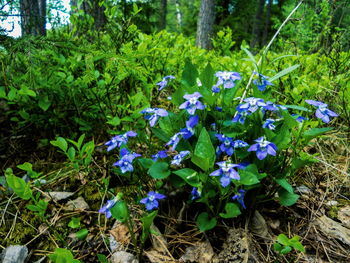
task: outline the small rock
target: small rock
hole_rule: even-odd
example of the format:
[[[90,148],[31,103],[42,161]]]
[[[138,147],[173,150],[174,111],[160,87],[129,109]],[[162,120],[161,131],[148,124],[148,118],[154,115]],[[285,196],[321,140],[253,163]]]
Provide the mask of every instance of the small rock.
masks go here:
[[[83,197],[78,197],[77,199],[67,202],[65,209],[68,210],[89,210],[89,206],[86,202]]]
[[[342,223],[344,226],[350,229],[350,206],[345,206],[347,207],[343,207],[339,210],[338,214],[338,218]]]
[[[314,224],[316,228],[317,228],[322,232],[328,237],[337,239],[348,245],[350,245],[350,230],[344,227],[339,223],[331,219],[324,215],[319,218],[315,220]]]
[[[301,185],[296,187],[296,191],[300,193],[301,194],[310,194],[311,192],[311,191],[308,187],[304,185]]]
[[[124,228],[124,226],[120,221],[116,220],[111,230],[110,229],[109,242],[110,249],[112,253],[120,251],[125,251],[125,248],[123,241],[127,241],[125,244],[127,247],[127,243],[130,242],[130,235],[128,231],[123,233],[123,231],[121,234],[120,230]],[[122,236],[119,235],[122,234]]]
[[[335,206],[339,205],[338,204],[338,202],[334,200],[329,200],[331,201],[326,202],[326,205],[330,207]]]
[[[15,246],[10,246],[5,249],[2,253],[0,259],[2,263],[23,263],[25,260],[28,254],[28,250],[26,246],[14,245]]]
[[[50,198],[55,201],[58,201],[66,199],[74,195],[74,192],[48,192],[47,194],[49,195],[45,198],[48,202],[50,199]]]
[[[186,247],[185,254],[178,260],[181,262],[192,262],[205,263],[209,263],[211,262],[214,255],[214,252],[212,247],[209,241],[205,240],[207,241],[202,242],[198,242],[194,244],[195,245],[187,248]]]
[[[133,254],[123,251],[120,251],[113,253],[111,257],[111,263],[137,263],[139,262]]]
[[[268,227],[266,222],[263,216],[256,210],[252,219],[249,226],[252,232],[256,235],[263,238],[268,238],[269,236]]]

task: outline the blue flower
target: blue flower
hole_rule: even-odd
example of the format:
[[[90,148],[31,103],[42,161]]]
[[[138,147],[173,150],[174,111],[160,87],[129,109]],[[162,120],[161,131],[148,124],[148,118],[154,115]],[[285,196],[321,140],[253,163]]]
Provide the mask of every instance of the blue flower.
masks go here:
[[[248,143],[245,142],[241,140],[235,140],[234,143],[234,148],[243,148],[249,146]]]
[[[276,127],[273,123],[276,121],[272,119],[266,119],[266,120],[263,125],[262,127],[265,128],[272,130],[274,130]]]
[[[178,107],[181,109],[186,109],[187,111],[190,115],[194,115],[196,110],[196,109],[203,110],[204,110],[205,106],[202,102],[199,101],[199,98],[203,96],[198,92],[196,92],[192,94],[187,94],[183,96],[187,101],[183,103]]]
[[[215,163],[221,168],[211,173],[210,176],[220,176],[220,182],[223,187],[227,187],[230,184],[231,180],[240,180],[240,177],[238,173],[234,168],[238,167],[239,169],[240,165],[236,164],[229,163],[229,162],[224,161],[222,162]]]
[[[242,189],[241,189],[237,192],[239,193],[235,195],[231,198],[234,200],[237,200],[240,205],[241,203],[241,205],[245,210],[246,208],[246,207],[244,203],[244,198],[246,191]]]
[[[238,105],[236,109],[240,112],[248,111],[251,113],[253,113],[259,109],[259,107],[263,107],[266,106],[266,103],[264,103],[264,100],[260,98],[250,97],[243,100],[243,101],[247,103],[245,103]]]
[[[158,108],[147,108],[141,111],[142,114],[145,114],[145,119],[148,120],[149,120],[150,126],[153,127],[156,123],[159,118],[162,117],[168,116],[168,112],[166,110]]]
[[[257,86],[260,91],[265,91],[267,85],[268,86],[274,85],[272,83],[268,81],[268,77],[263,75],[259,73],[254,72],[254,74],[258,74],[259,76],[259,78],[254,80],[253,83]]]
[[[106,204],[100,209],[99,210],[98,212],[101,213],[105,214],[106,218],[110,218],[112,215],[110,211],[110,209],[114,207],[114,206],[118,200],[118,199],[116,196],[114,199],[110,200],[108,200]]]
[[[160,150],[157,154],[153,155],[152,156],[153,161],[157,161],[159,158],[163,159],[167,157],[168,157],[168,156],[165,150],[161,151]]]
[[[171,162],[172,165],[178,165],[176,166],[180,165],[183,160],[190,152],[191,151],[182,151],[180,152],[178,153],[180,154],[175,155],[172,161]]]
[[[265,137],[264,136],[255,140],[256,144],[251,145],[249,149],[248,148],[248,152],[255,151],[256,151],[256,155],[259,160],[262,160],[267,157],[268,153],[270,155],[276,156],[277,147],[276,146],[274,143],[267,141]]]
[[[161,80],[163,81],[157,82],[159,83],[155,84],[159,86],[159,90],[158,88],[159,91],[163,89],[167,86],[169,78],[170,79],[175,79],[175,76],[169,75],[170,76],[166,76]]]
[[[307,118],[299,115],[297,114],[291,114],[291,116],[293,116],[296,120],[297,121],[301,123],[305,120],[307,120]]]
[[[201,194],[200,190],[199,192],[198,189],[195,187],[194,186],[191,192],[191,200],[194,200],[200,198]]]
[[[215,84],[212,88],[212,92],[215,93],[219,93],[220,92],[220,88],[216,85]]]
[[[172,150],[175,150],[181,138],[182,134],[182,132],[179,132],[177,133],[170,138],[169,142],[166,143],[166,146],[168,146],[172,145]]]
[[[218,86],[222,85],[227,89],[233,88],[235,86],[235,82],[236,80],[240,80],[241,78],[240,74],[236,72],[222,71],[218,71],[215,75],[217,78],[218,76],[218,82],[217,80],[216,86]]]
[[[186,128],[181,129],[180,131],[184,139],[188,139],[194,135],[194,128],[198,123],[199,119],[198,115],[194,115],[196,116],[191,116],[187,122],[186,120]]]
[[[113,166],[117,166],[120,167],[122,173],[131,172],[133,171],[133,168],[132,163],[134,159],[142,155],[134,153],[131,153],[126,149],[125,148],[120,151],[121,159],[113,164]]]
[[[223,108],[218,106],[216,106],[215,109],[220,112],[222,112]]]
[[[158,200],[161,200],[166,198],[166,196],[153,191],[150,191],[145,198],[141,199],[140,202],[141,204],[145,204],[146,208],[146,210],[150,211],[156,208],[158,208],[159,205]]]
[[[267,105],[263,106],[264,109],[271,111],[278,111],[281,105],[274,104],[273,102],[269,101],[268,100],[265,104]]]
[[[111,151],[113,149],[117,147],[120,148],[122,144],[127,144],[128,140],[128,137],[134,137],[138,134],[137,133],[133,131],[129,131],[123,134],[112,137],[112,139],[104,144],[107,146],[107,151]]]
[[[330,117],[338,117],[338,114],[328,109],[328,105],[324,103],[319,101],[309,100],[305,100],[307,103],[316,107],[317,107],[316,114],[315,112],[316,117],[322,120],[323,122],[328,123],[330,122]]]
[[[217,155],[219,155],[224,152],[225,153],[230,156],[234,153],[234,143],[233,138],[225,136],[226,135],[220,134],[215,134],[216,137],[222,144],[219,145],[217,151]]]
[[[243,111],[241,112],[237,112],[233,119],[232,118],[232,122],[236,123],[238,122],[242,124],[244,124],[245,121],[247,116],[251,114],[249,111]]]

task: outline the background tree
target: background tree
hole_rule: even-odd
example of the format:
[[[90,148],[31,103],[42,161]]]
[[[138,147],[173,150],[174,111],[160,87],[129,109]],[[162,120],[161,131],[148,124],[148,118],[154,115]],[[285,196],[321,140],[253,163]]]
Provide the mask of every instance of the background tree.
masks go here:
[[[46,0],[20,0],[20,10],[21,22],[22,36],[31,35],[37,36],[40,35],[46,35]]]
[[[196,45],[202,48],[206,49],[210,49],[211,47],[211,38],[213,34],[213,29],[215,18],[215,0],[202,0],[201,3],[198,20],[197,28]]]
[[[159,11],[160,15],[159,26],[159,30],[164,30],[166,27],[167,8],[167,0],[160,0],[160,13]]]

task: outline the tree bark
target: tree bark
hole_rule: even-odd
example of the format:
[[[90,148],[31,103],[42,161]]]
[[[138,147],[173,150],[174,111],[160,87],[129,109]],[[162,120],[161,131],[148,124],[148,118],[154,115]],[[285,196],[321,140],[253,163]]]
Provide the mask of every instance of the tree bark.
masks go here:
[[[33,35],[33,36],[46,35],[46,0],[20,0],[21,27],[22,31],[22,36]]]
[[[258,2],[258,7],[256,13],[254,22],[252,30],[252,38],[250,43],[250,47],[253,48],[258,44],[260,44],[261,40],[261,33],[262,16],[265,3],[266,0],[257,0]]]
[[[167,8],[167,0],[160,0],[160,15],[159,26],[159,30],[164,30],[166,27]]]
[[[213,34],[213,29],[215,18],[215,0],[201,0],[201,5],[199,13],[198,21],[197,26],[197,30],[196,45],[199,47],[206,49],[210,49],[211,47],[211,38]]]

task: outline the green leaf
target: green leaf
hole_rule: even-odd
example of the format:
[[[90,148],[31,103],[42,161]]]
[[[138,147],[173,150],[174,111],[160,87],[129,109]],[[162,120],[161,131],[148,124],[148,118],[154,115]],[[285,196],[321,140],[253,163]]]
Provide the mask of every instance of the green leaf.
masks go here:
[[[6,180],[9,187],[21,198],[25,200],[29,200],[32,196],[32,191],[31,191],[29,183],[27,183],[22,179],[12,174],[8,174],[7,176],[6,174]]]
[[[282,205],[285,206],[290,206],[296,203],[299,198],[299,195],[292,193],[291,193],[284,189],[282,189],[278,191],[279,200]]]
[[[182,75],[182,82],[189,87],[192,87],[196,85],[196,81],[198,76],[198,72],[196,68],[191,62],[188,58],[185,63],[184,69]]]
[[[279,252],[284,255],[289,253],[290,251],[291,253],[292,248],[290,246],[287,246],[283,247],[281,251]]]
[[[64,152],[66,152],[68,147],[67,141],[63,138],[62,137],[58,137],[55,141],[50,141],[51,144],[59,148]]]
[[[262,178],[266,176],[266,174],[259,174],[258,170],[255,164],[249,164],[245,169],[239,170],[240,179],[240,183],[244,185],[253,185],[259,183],[259,178]]]
[[[76,237],[80,240],[84,240],[87,236],[89,231],[87,231],[89,230],[85,228],[83,229],[82,229],[75,233]]]
[[[301,243],[299,240],[300,240],[300,237],[296,235],[297,236],[292,236],[294,237],[289,240],[290,247],[291,246],[295,249],[299,251],[304,253],[305,252],[305,248]]]
[[[32,171],[32,164],[28,162],[26,162],[24,163],[16,166],[20,169],[28,172]]]
[[[36,95],[35,91],[31,90],[26,86],[21,86],[21,88],[18,92],[18,94],[23,95],[27,95],[32,97],[36,97]]]
[[[313,128],[308,130],[303,133],[303,137],[308,141],[325,133],[334,129],[331,127],[326,127],[324,128]]]
[[[215,96],[212,95],[212,93],[211,89],[214,83],[214,81],[215,75],[214,77],[215,72],[211,66],[209,62],[206,67],[201,74],[200,77],[199,77],[202,83],[202,86],[200,87],[199,88],[201,94],[202,94],[205,101],[207,105],[212,105],[214,104],[216,100]]]
[[[41,96],[40,95],[38,104],[40,108],[44,111],[47,111],[50,106],[51,106],[51,102],[46,94],[45,96]]]
[[[204,212],[203,212],[197,217],[196,222],[198,227],[201,233],[202,232],[212,229],[216,226],[217,222],[216,218],[213,218],[209,219],[208,213]]]
[[[0,98],[3,99],[7,99],[5,88],[6,87],[0,86]]]
[[[155,162],[150,168],[148,172],[148,174],[152,177],[156,179],[163,179],[167,178],[170,174],[171,173],[169,170],[168,164],[164,162]]]
[[[277,73],[277,74],[268,80],[271,82],[284,76],[298,68],[301,65],[297,64],[295,65],[294,65],[283,70]]]
[[[107,120],[107,124],[109,124],[113,126],[118,126],[121,122],[120,118],[117,116],[113,118],[108,121]]]
[[[80,218],[74,217],[73,216],[68,224],[68,227],[75,229],[75,228],[79,228],[80,226]]]
[[[310,112],[312,111],[304,107],[296,105],[282,105],[285,107],[291,109],[303,111]]]
[[[141,218],[142,225],[142,229],[143,229],[141,237],[141,241],[144,242],[146,241],[150,233],[150,229],[155,217],[157,216],[158,211],[156,210],[152,212]]]
[[[273,247],[275,251],[280,253],[281,249],[282,251],[283,246],[282,245],[278,243],[274,243],[273,246]]]
[[[276,145],[278,150],[281,151],[279,150],[287,149],[290,145],[291,140],[291,136],[289,130],[289,128],[285,125],[283,125],[281,129],[277,135],[272,139],[272,142]]]
[[[191,186],[195,187],[199,187],[200,185],[199,177],[196,171],[188,168],[183,168],[185,169],[178,170],[174,172],[172,172],[182,178],[185,182]]]
[[[77,145],[77,148],[80,152],[80,149],[84,140],[85,136],[85,134],[83,134],[79,137],[76,147]]]
[[[148,169],[155,163],[152,159],[148,158],[140,158],[138,159],[137,159],[139,163],[140,163],[143,168]]]
[[[294,194],[293,188],[285,178],[276,178],[275,181],[286,190],[289,192],[289,193]]]
[[[289,244],[289,238],[284,234],[279,234],[277,238],[277,241],[281,244],[285,246],[288,246]]]
[[[61,248],[56,248],[53,254],[52,254],[48,256],[50,260],[51,260],[55,263],[80,263],[80,261],[76,259],[74,259],[73,254],[69,250]]]
[[[123,223],[127,221],[129,217],[129,211],[127,205],[124,200],[118,200],[115,205],[110,209],[110,211],[113,217],[114,218],[118,220]]]
[[[73,162],[75,159],[75,155],[76,151],[75,151],[74,147],[69,147],[68,152],[67,150],[67,155],[70,161]]]
[[[257,63],[253,54],[246,48],[242,48],[243,51],[248,55],[249,59],[253,64],[256,71],[258,71]]]
[[[226,213],[220,213],[219,215],[224,218],[233,218],[238,216],[242,213],[241,212],[238,205],[234,203],[226,203],[225,208]]]
[[[165,132],[162,130],[158,128],[153,128],[151,129],[154,135],[158,138],[164,142],[168,142],[171,136],[170,136]]]
[[[191,161],[203,170],[206,171],[213,167],[216,158],[215,149],[212,143],[209,135],[205,128],[206,127],[203,127],[199,136],[197,143],[195,147],[194,153],[192,158]]]
[[[97,254],[97,257],[100,263],[108,263],[108,260],[106,256],[102,254]]]

